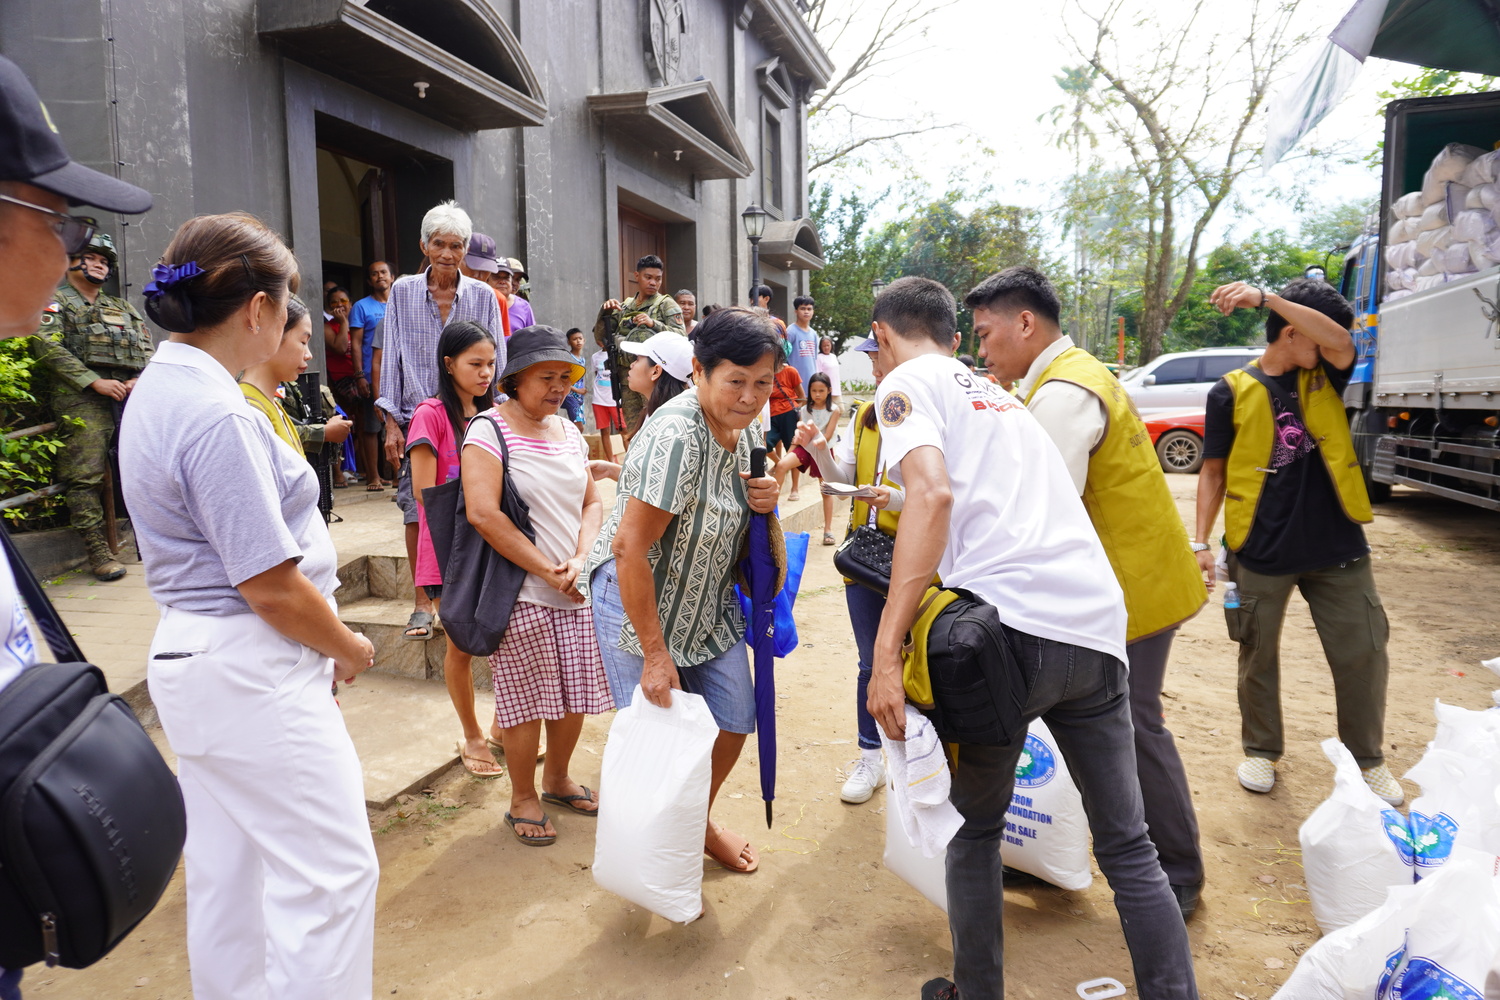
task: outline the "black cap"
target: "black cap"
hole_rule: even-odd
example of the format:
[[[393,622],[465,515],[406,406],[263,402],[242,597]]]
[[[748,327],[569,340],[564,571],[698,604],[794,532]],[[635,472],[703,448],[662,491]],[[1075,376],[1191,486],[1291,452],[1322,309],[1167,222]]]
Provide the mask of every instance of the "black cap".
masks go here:
[[[66,197],[71,203],[88,205],[123,214],[138,214],[151,209],[152,196],[145,190],[72,161],[35,90],[17,65],[8,59],[0,56],[0,181],[25,182]]]
[[[557,362],[570,365],[575,369],[572,382],[582,378],[586,372],[578,363],[568,346],[566,335],[561,331],[548,325],[536,324],[514,332],[507,342],[507,363],[501,377],[506,378],[534,365],[551,362]]]

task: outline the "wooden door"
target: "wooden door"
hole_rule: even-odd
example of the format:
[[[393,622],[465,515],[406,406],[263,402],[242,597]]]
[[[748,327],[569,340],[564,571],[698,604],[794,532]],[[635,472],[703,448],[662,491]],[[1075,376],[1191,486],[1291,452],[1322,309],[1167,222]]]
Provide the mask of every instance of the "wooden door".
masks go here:
[[[665,223],[624,206],[619,206],[620,267],[621,273],[621,300],[635,295],[637,290],[634,278],[635,264],[643,256],[653,254],[665,259],[666,234]]]

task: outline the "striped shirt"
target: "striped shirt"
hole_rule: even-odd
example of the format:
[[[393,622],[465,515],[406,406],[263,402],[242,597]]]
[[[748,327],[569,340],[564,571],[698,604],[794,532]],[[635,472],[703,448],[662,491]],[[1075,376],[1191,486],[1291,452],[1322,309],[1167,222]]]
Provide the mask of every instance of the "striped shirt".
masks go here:
[[[420,402],[437,395],[440,360],[437,356],[438,339],[445,325],[428,288],[426,270],[400,278],[393,284],[382,326],[384,337],[381,376],[381,395],[375,406],[391,415],[404,429]],[[491,333],[496,341],[496,371],[503,371],[506,363],[506,345],[498,302],[493,289],[485,283],[460,275],[454,301],[449,311],[448,322],[467,320],[475,322]]]

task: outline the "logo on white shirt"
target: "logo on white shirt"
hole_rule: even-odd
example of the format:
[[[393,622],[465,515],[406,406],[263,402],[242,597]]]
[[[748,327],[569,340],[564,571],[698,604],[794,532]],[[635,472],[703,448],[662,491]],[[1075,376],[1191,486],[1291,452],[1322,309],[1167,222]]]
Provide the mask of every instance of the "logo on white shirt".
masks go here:
[[[905,393],[898,391],[893,391],[887,395],[881,406],[880,415],[880,421],[884,426],[893,427],[900,425],[911,411],[912,407],[911,401]]]

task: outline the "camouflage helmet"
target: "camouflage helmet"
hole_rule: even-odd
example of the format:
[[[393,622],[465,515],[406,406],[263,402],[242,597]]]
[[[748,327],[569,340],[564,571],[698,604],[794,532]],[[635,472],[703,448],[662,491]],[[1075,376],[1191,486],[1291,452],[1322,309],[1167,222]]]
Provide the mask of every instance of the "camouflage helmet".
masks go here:
[[[112,270],[118,267],[117,253],[112,237],[105,233],[95,232],[87,246],[76,255],[80,257],[86,253],[95,253],[104,257]]]

